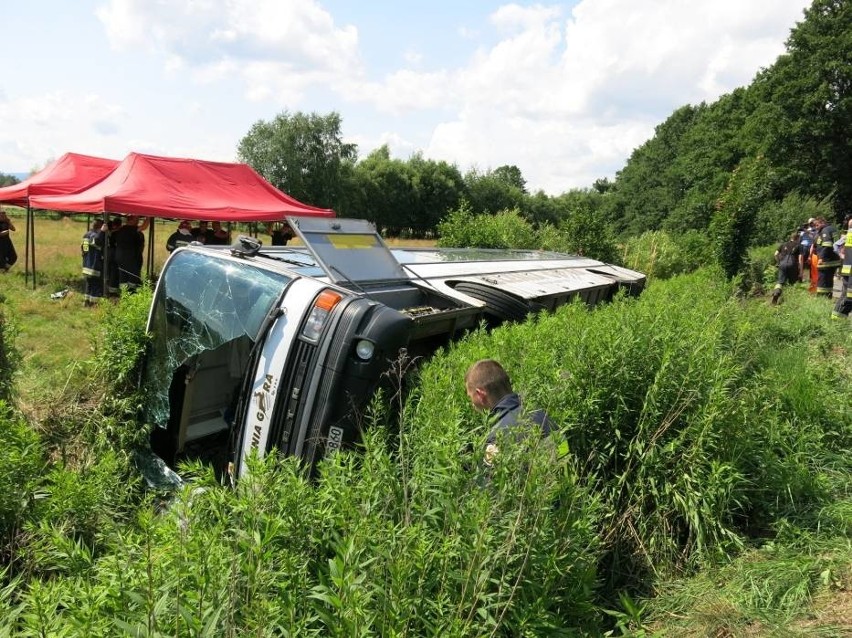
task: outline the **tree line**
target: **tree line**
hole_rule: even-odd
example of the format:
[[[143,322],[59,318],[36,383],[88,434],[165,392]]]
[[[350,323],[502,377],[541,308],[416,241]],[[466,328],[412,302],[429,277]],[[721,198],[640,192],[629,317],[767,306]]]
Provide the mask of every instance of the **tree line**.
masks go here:
[[[342,142],[342,118],[337,112],[324,115],[284,112],[267,121],[257,121],[239,144],[238,158],[250,165],[274,185],[297,199],[316,206],[332,208],[341,216],[366,218],[374,222],[388,234],[421,237],[433,235],[443,217],[466,201],[477,211],[495,214],[499,211],[521,207],[534,219],[545,219],[551,212],[535,210],[524,204],[530,197],[519,167],[503,166],[485,171],[473,169],[463,174],[455,164],[425,158],[419,152],[405,160],[392,158],[386,144],[359,160],[356,145]]]
[[[368,218],[389,235],[432,236],[441,221],[462,207],[476,215],[514,210],[533,225],[558,224],[581,213],[586,222],[623,238],[659,230],[676,233],[711,230],[714,217],[748,217],[736,224],[741,244],[771,242],[784,236],[816,210],[839,221],[852,207],[852,0],[815,0],[791,32],[784,52],[773,65],[760,71],[751,83],[708,103],[681,106],[656,128],[654,136],[634,151],[614,179],[601,178],[588,188],[572,189],[556,196],[528,190],[521,170],[513,164],[485,170],[472,168],[463,173],[456,165],[415,154],[405,160],[392,158],[386,145],[359,159],[356,145],[342,142],[342,116],[284,112],[267,121],[257,121],[238,145],[238,155],[278,188],[309,204],[334,208],[339,215]],[[714,227],[732,227],[723,220]]]
[[[15,176],[11,174],[7,174],[0,172],[0,188],[13,185],[20,183],[20,180]]]

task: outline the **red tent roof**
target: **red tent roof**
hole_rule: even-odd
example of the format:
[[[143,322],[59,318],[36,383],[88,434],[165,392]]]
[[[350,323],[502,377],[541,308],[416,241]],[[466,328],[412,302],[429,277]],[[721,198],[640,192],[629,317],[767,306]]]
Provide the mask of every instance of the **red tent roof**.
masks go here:
[[[70,212],[109,213],[143,216],[220,221],[269,221],[280,220],[286,215],[335,216],[332,210],[313,207],[299,202],[273,186],[247,165],[155,156],[131,153],[107,177],[87,190],[71,195],[30,197],[31,207]]]
[[[36,174],[17,184],[0,188],[0,201],[12,205],[26,207],[31,197],[43,195],[63,195],[83,191],[104,178],[119,164],[118,160],[107,159],[72,153],[66,153]]]

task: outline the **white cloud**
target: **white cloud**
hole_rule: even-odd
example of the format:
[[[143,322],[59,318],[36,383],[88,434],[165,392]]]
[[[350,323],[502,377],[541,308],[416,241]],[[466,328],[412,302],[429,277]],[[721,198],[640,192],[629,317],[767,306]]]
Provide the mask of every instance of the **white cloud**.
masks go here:
[[[354,102],[367,103],[380,112],[400,114],[410,111],[424,110],[448,107],[457,107],[462,104],[461,97],[453,88],[457,80],[455,76],[443,70],[435,72],[421,72],[403,69],[387,75],[381,82],[364,82],[357,78],[342,78],[335,87],[345,98]]]
[[[562,13],[561,7],[555,6],[535,5],[531,7],[525,7],[515,4],[507,4],[496,9],[490,16],[490,22],[499,30],[506,32],[535,30],[559,18]]]
[[[457,162],[463,169],[475,165],[484,170],[511,163],[520,167],[532,191],[542,189],[550,193],[559,193],[572,188],[589,186],[597,179],[615,171],[634,147],[642,143],[652,132],[652,127],[645,122],[627,121],[612,125],[600,125],[589,119],[556,121],[543,126],[525,118],[507,118],[502,115],[474,112],[455,121],[442,124],[436,127],[425,156]]]
[[[759,69],[771,65],[784,48],[784,41],[808,0],[753,0],[747,3],[731,0],[684,2],[672,0],[582,0],[567,18],[555,7],[507,5],[496,10],[489,20],[503,38],[478,52],[457,68],[417,72],[400,70],[388,75],[382,83],[357,97],[373,100],[375,107],[392,111],[450,105],[456,115],[436,125],[426,155],[455,161],[464,167],[472,164],[495,167],[509,162],[519,165],[532,188],[540,187],[555,193],[569,187],[590,185],[597,177],[612,176],[633,150],[651,135],[654,127],[681,105],[715,100],[722,94],[749,83]]]
[[[362,159],[366,157],[373,151],[385,145],[392,149],[395,157],[405,158],[409,157],[418,150],[416,145],[396,132],[388,131],[384,131],[375,136],[356,135],[347,137],[346,142],[356,144],[359,149],[359,154]]]
[[[344,76],[360,75],[357,30],[352,26],[337,27],[331,15],[314,0],[171,0],[167,2],[151,2],[147,0],[110,0],[97,13],[105,28],[112,47],[120,51],[139,48],[164,56],[164,68],[172,72],[188,68],[196,82],[208,83],[239,76],[246,85],[246,94],[251,100],[269,96],[300,96],[302,87]],[[289,98],[285,105],[293,106]]]
[[[115,137],[121,130],[126,115],[121,107],[96,94],[78,95],[62,91],[18,98],[0,103],[0,121],[4,121],[4,128],[15,132],[14,141],[0,148],[0,165],[27,169],[37,165],[42,166],[47,158],[56,158],[69,151],[98,155],[109,155],[109,150],[116,145]],[[81,136],[89,140],[85,148],[80,147]]]

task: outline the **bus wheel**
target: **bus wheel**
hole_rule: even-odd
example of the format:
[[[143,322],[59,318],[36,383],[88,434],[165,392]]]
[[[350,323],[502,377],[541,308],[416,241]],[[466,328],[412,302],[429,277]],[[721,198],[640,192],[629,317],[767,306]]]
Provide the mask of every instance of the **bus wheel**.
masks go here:
[[[455,290],[486,303],[486,312],[499,320],[523,321],[532,310],[528,303],[504,291],[485,285],[474,282],[460,281],[453,286]]]

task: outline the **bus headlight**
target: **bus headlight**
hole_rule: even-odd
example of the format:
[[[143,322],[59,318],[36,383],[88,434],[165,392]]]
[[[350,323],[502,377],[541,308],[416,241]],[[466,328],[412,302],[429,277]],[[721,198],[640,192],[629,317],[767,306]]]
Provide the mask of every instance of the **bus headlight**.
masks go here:
[[[342,295],[330,290],[323,290],[317,297],[301,332],[302,336],[310,340],[315,341],[319,338],[333,309],[342,299]]]
[[[367,339],[362,339],[357,341],[355,351],[358,358],[364,361],[368,361],[373,358],[375,351],[375,344]]]

